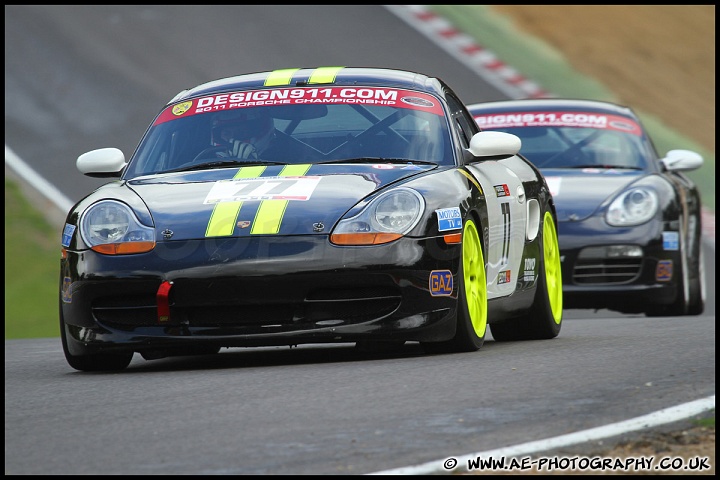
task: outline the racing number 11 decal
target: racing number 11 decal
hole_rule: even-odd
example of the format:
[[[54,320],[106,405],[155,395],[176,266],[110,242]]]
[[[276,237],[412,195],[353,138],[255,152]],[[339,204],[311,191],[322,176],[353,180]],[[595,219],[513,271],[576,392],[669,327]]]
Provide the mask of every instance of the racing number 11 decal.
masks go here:
[[[467,169],[482,187],[488,216],[487,242],[485,256],[488,299],[508,296],[514,291],[517,274],[521,267],[520,262],[522,257],[526,210],[521,194],[524,191],[522,181],[505,163],[489,161],[481,164],[468,164]],[[513,160],[510,164],[517,163]]]
[[[511,215],[510,210],[510,206],[509,202],[502,202],[501,205],[501,209],[503,221],[503,237],[502,260],[502,264],[507,264],[509,260],[510,240],[511,230],[511,223],[510,219]]]

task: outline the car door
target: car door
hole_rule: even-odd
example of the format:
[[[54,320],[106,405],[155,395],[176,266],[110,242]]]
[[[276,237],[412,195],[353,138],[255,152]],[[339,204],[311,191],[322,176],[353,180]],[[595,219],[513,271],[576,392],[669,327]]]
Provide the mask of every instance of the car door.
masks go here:
[[[507,296],[513,293],[520,273],[525,241],[525,227],[527,223],[527,215],[525,190],[519,177],[502,161],[481,160],[466,167],[479,182],[484,193],[488,215],[488,246],[485,255],[488,299]]]
[[[488,219],[487,232],[488,243],[484,256],[486,264],[486,271],[488,299],[507,296],[514,292],[521,269],[525,243],[527,219],[526,196],[521,178],[515,173],[514,168],[524,162],[516,157],[511,159],[495,160],[478,160],[465,166],[481,186],[486,202]],[[478,130],[472,117],[453,96],[448,96],[448,102],[463,148],[468,148],[470,139]]]

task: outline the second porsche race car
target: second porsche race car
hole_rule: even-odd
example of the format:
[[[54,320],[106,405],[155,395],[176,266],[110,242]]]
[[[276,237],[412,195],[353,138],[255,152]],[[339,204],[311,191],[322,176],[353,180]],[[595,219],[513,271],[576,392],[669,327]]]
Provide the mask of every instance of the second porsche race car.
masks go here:
[[[325,67],[252,73],[213,81],[179,93],[157,114],[128,163],[121,151],[110,147],[80,155],[76,167],[86,175],[117,177],[79,201],[69,212],[63,232],[59,298],[62,342],[67,363],[77,370],[119,370],[128,366],[135,352],[147,359],[199,353],[217,353],[221,348],[347,342],[393,348],[407,341],[420,342],[428,352],[473,351],[482,347],[489,325],[495,340],[548,339],[559,335],[563,310],[555,206],[549,187],[536,167],[518,155],[520,141],[515,135],[480,131],[464,105],[443,81],[418,73],[387,69]]]
[[[601,101],[561,99],[534,99],[480,103],[468,106],[482,130],[512,133],[523,139],[521,152],[543,172],[556,200],[560,251],[562,259],[564,300],[567,308],[603,308],[626,313],[644,313],[649,316],[673,315],[698,315],[704,311],[705,287],[701,232],[701,198],[697,187],[683,172],[699,168],[704,161],[699,154],[686,150],[672,150],[661,158],[637,115],[630,108]]]

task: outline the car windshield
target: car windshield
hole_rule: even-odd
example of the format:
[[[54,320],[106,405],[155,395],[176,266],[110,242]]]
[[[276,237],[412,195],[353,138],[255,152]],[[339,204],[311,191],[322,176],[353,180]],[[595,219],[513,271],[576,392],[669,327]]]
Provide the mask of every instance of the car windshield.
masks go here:
[[[610,168],[647,169],[652,157],[652,149],[638,124],[629,119],[615,120],[588,125],[579,125],[574,120],[562,123],[554,116],[552,121],[537,120],[539,114],[533,113],[533,122],[501,122],[500,119],[508,119],[511,115],[501,115],[475,116],[483,130],[496,130],[514,134],[521,138],[522,144],[520,153],[539,168]],[[581,118],[578,114],[573,114],[573,119]],[[546,119],[550,114],[543,114]],[[605,118],[596,114],[595,117]]]
[[[345,162],[354,159],[367,162],[373,159],[403,162],[410,161],[450,165],[454,163],[448,124],[439,100],[427,94],[402,90],[370,88],[295,88],[231,93],[200,98],[170,105],[161,112],[143,138],[124,175],[125,179],[157,173],[270,162],[283,164]],[[257,92],[278,92],[276,101],[230,101],[239,98],[261,98]]]

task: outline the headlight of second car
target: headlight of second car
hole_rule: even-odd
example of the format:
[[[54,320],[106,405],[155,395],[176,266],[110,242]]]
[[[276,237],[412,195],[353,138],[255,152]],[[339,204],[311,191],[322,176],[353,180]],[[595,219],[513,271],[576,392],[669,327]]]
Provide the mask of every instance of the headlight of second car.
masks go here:
[[[646,222],[655,216],[659,205],[658,195],[654,190],[644,187],[635,187],[620,193],[610,204],[606,214],[606,219],[607,223],[613,226],[632,226],[641,224]]]
[[[91,249],[97,252],[110,255],[116,255],[142,253],[152,250],[155,245],[155,234],[154,229],[141,224],[132,210],[125,204],[117,201],[105,200],[93,205],[85,211],[80,220],[80,229],[83,240]]]
[[[409,188],[396,188],[380,195],[374,199],[359,213],[352,217],[341,220],[332,233],[330,239],[332,243],[339,245],[374,245],[387,243],[396,240],[409,232],[418,223],[425,209],[424,198],[416,191]]]

